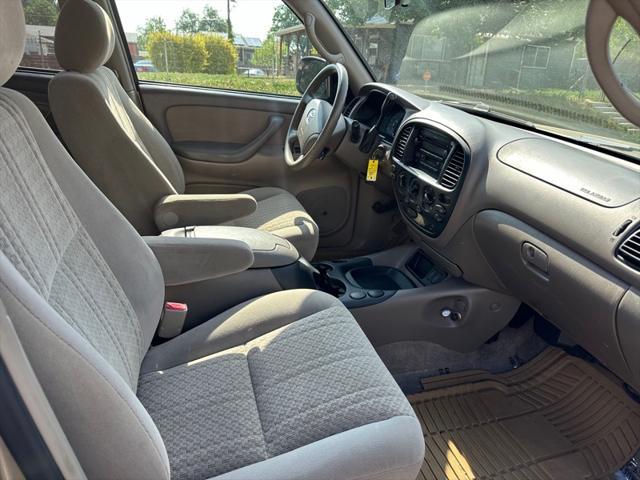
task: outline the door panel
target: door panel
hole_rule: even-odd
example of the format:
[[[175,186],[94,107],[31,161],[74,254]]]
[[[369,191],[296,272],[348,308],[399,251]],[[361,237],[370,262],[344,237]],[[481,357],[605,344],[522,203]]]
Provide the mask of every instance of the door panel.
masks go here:
[[[285,117],[279,114],[269,115],[266,119],[266,125],[260,132],[250,135],[243,141],[236,137],[232,139],[218,138],[220,134],[209,135],[207,130],[201,140],[178,140],[180,136],[176,130],[188,123],[181,119],[175,123],[177,128],[173,128],[172,113],[175,109],[186,110],[182,114],[188,115],[194,107],[177,107],[168,111],[169,129],[174,135],[173,148],[178,155],[189,159],[215,163],[241,163],[248,160],[262,149],[270,146],[277,150],[282,143],[282,133]],[[202,108],[208,113],[212,113],[212,108]],[[199,135],[191,135],[187,133],[186,138],[196,137]],[[229,110],[230,117],[237,110]]]
[[[166,114],[166,121],[174,142],[189,141],[216,142],[242,144],[248,144],[260,135],[264,129],[268,127],[272,119],[290,119],[290,112],[273,112],[269,110],[264,110],[203,106],[181,105],[168,108]],[[283,145],[287,125],[281,121],[278,135],[272,135],[266,143]],[[271,105],[259,105],[263,108],[269,108]],[[222,128],[212,128],[213,125]]]
[[[282,187],[295,195],[320,226],[321,248],[334,248],[348,245],[352,237],[354,216],[358,187],[358,175],[339,161],[329,157],[301,171],[291,171],[284,162],[284,140],[289,123],[298,101],[294,98],[216,90],[142,83],[140,89],[147,115],[167,139],[177,153],[184,170],[187,193],[230,193],[262,186]]]

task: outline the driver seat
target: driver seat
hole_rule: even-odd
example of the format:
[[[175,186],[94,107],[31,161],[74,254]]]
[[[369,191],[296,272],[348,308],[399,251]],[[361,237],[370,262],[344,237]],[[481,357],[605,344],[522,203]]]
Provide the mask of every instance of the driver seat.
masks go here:
[[[289,240],[302,256],[311,261],[317,249],[319,232],[317,224],[293,195],[283,189],[271,187],[254,188],[237,194],[215,195],[185,195],[185,177],[180,163],[168,143],[125,92],[113,71],[104,66],[115,48],[115,30],[107,13],[96,3],[86,0],[67,0],[61,10],[55,32],[55,50],[59,64],[65,69],[49,83],[49,102],[57,126],[70,152],[82,169],[131,223],[141,235],[156,235],[167,229],[188,226],[178,218],[181,214],[190,220],[199,221],[194,225],[229,225],[263,230]],[[182,204],[168,215],[158,211],[159,204]],[[188,209],[198,209],[200,213],[194,214]]]

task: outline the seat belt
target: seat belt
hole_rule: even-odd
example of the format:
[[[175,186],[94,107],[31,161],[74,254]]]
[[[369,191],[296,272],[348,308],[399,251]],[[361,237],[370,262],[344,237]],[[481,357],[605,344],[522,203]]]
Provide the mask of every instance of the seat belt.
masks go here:
[[[32,368],[13,325],[1,301],[0,303],[0,437],[6,447],[0,456],[0,474],[12,468],[10,459],[25,478],[77,479],[85,480],[86,477],[66,437]]]
[[[159,338],[168,339],[178,336],[182,332],[188,311],[188,307],[187,304],[176,302],[165,302],[165,303],[157,334]]]

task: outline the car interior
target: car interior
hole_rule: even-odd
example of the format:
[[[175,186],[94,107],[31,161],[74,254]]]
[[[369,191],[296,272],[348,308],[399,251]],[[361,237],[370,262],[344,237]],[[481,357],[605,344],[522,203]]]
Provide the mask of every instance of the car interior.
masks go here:
[[[0,411],[0,478],[352,480],[573,479],[640,480],[640,0],[0,0]]]

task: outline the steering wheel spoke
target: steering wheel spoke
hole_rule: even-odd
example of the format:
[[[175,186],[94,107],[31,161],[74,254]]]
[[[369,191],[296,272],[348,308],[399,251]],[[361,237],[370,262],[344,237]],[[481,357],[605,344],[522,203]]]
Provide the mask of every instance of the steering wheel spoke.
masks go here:
[[[290,143],[294,143],[299,140],[298,134],[298,130],[294,129],[289,129],[287,133],[287,142]]]
[[[300,140],[298,130],[289,130],[287,134],[286,141],[286,145],[291,151],[294,156],[301,151]]]
[[[299,101],[287,132],[285,147],[285,161],[290,168],[300,169],[306,167],[316,160],[322,157],[333,137],[337,126],[342,117],[348,86],[348,75],[344,66],[340,64],[328,64],[318,74],[309,85]],[[333,106],[324,100],[314,97],[317,92],[331,75],[337,76],[337,86]],[[300,154],[295,150],[298,145]]]
[[[314,97],[313,95],[306,92],[305,92],[302,97],[300,101],[301,104],[308,105],[313,99],[314,101]]]

